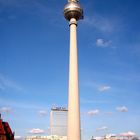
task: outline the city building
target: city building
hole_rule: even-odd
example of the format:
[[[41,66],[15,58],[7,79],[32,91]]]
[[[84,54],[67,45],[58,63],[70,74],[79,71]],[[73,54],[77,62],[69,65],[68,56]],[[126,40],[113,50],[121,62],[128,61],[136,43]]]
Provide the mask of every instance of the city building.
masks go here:
[[[48,140],[47,136],[28,136],[24,139],[27,140]]]
[[[0,116],[0,140],[14,140],[14,133],[12,131],[8,122],[4,122],[1,118],[1,113]]]
[[[125,134],[125,135],[122,135],[122,134],[120,135],[120,134],[116,135],[115,134],[107,134],[105,136],[102,136],[102,137],[94,137],[93,135],[92,137],[91,140],[140,140],[140,139],[136,136],[135,135],[132,135],[132,133],[129,132],[128,133],[122,133]],[[126,135],[127,134],[127,135]],[[130,135],[131,134],[131,135]]]
[[[63,136],[67,136],[67,120],[68,110],[66,108],[60,107],[54,107],[51,109],[50,116],[50,134],[53,135]]]
[[[47,136],[48,140],[67,140],[67,136],[61,136],[53,135],[49,135],[51,136]]]
[[[67,140],[67,136],[59,136],[55,135],[52,135],[48,136],[28,136],[24,139],[27,140]]]

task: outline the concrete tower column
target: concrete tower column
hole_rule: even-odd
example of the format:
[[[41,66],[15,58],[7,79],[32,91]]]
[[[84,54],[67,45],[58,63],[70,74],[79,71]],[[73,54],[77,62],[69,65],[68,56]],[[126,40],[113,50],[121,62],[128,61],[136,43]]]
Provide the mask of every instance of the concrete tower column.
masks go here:
[[[79,101],[79,97],[78,80],[78,67],[77,50],[77,38],[76,29],[77,23],[76,19],[72,18],[70,21],[70,49],[69,72],[69,89],[68,106],[68,140],[80,140],[81,135],[80,132],[80,116]]]
[[[64,14],[65,18],[69,21],[70,31],[70,51],[69,68],[69,87],[68,104],[68,129],[67,134],[68,140],[81,140],[80,120],[80,111],[79,98],[79,94],[78,77],[78,68],[77,43],[77,31],[76,33],[77,27],[77,22],[78,20],[83,18],[83,11],[77,0],[68,0],[68,4],[65,6],[64,10]]]

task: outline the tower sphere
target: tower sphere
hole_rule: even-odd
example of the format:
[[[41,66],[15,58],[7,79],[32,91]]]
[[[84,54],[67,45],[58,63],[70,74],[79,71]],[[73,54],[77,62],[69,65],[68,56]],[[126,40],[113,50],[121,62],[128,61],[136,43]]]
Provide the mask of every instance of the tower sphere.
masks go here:
[[[74,19],[78,20],[83,18],[83,10],[80,5],[79,3],[72,1],[71,2],[67,2],[69,3],[65,5],[67,6],[64,7],[64,16],[66,19],[70,21],[71,18],[76,18]]]

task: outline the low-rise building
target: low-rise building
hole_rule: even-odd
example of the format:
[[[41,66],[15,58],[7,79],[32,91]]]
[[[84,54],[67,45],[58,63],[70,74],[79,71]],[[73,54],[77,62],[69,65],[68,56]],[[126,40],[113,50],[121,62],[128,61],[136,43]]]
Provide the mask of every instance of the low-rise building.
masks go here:
[[[51,136],[47,136],[48,140],[67,140],[67,136],[63,136],[53,135],[49,135]]]
[[[24,139],[27,140],[48,140],[47,136],[28,136]]]
[[[67,136],[59,136],[55,135],[52,135],[48,136],[28,136],[24,139],[27,140],[67,140]]]

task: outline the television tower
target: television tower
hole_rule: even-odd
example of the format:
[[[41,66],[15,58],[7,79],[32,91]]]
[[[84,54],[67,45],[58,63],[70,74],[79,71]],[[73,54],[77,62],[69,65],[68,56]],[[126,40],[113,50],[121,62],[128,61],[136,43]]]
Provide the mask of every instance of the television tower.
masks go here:
[[[77,50],[77,34],[76,30],[77,26],[77,22],[79,19],[83,19],[83,10],[80,5],[78,0],[68,0],[68,2],[64,8],[64,17],[69,21],[70,33],[70,52],[69,69],[69,87],[68,104],[68,125],[67,136],[68,140],[81,140],[81,136],[80,119],[80,112],[79,99],[79,95],[78,78],[78,67]]]

